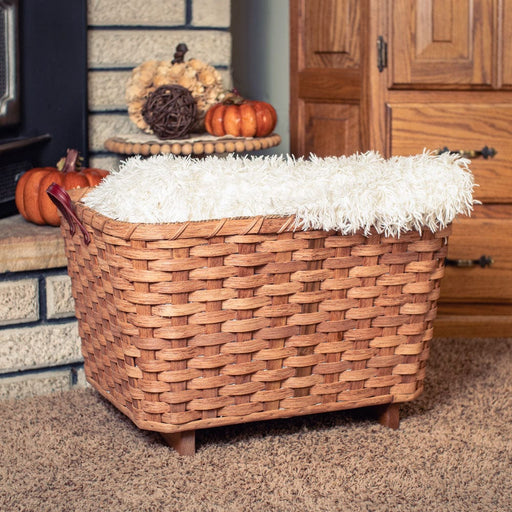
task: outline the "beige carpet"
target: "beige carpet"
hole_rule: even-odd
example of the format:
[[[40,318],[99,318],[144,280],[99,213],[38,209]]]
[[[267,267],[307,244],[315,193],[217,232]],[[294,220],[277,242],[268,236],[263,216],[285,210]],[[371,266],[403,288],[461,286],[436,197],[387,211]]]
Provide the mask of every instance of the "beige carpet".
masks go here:
[[[462,340],[435,339],[433,343],[425,393],[415,402],[402,406],[402,422],[397,432],[373,423],[365,410],[215,429],[198,432],[198,452],[194,458],[179,457],[164,444],[156,434],[140,431],[94,391],[71,392],[56,396],[0,403],[0,511],[114,511],[370,511],[472,511],[510,512],[512,507],[512,343],[511,339]]]

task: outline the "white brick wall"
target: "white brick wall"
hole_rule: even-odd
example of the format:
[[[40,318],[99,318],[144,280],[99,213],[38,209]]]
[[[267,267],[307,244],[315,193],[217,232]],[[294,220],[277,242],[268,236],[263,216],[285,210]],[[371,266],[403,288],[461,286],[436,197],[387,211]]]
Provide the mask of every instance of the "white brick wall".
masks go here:
[[[89,108],[94,111],[109,110],[126,110],[125,93],[126,85],[131,75],[130,71],[125,71],[121,70],[117,71],[104,71],[99,70],[89,73]]]
[[[55,276],[50,276],[46,277],[46,299],[47,311],[46,315],[48,319],[55,319],[60,318],[73,317],[75,313],[75,307],[74,300],[72,295],[71,280],[68,275],[59,275]]]
[[[62,370],[54,370],[46,372],[8,377],[0,380],[0,398],[5,399],[18,399],[30,396],[48,394],[53,392],[69,390],[72,384],[72,379],[70,370],[64,369]]]
[[[0,373],[7,373],[38,368],[44,368],[79,362],[82,360],[78,330],[76,320],[60,324],[45,324],[29,327],[19,327],[0,331]]]
[[[0,399],[18,398],[38,394],[43,394],[58,390],[64,390],[77,385],[84,387],[85,379],[77,379],[75,374],[81,367],[83,361],[77,321],[74,316],[74,301],[71,290],[71,281],[64,269],[58,270],[41,270],[41,274],[36,276],[34,272],[22,273],[14,273],[0,283]]]
[[[109,113],[105,114],[89,115],[89,148],[91,152],[99,152],[103,150],[104,141],[115,134],[123,134],[138,133],[138,129],[130,120],[128,116],[123,113]],[[93,167],[98,167],[95,163]]]
[[[105,168],[116,168],[120,159],[126,157],[107,152],[104,148],[104,143],[107,138],[120,134],[139,133],[138,128],[129,120],[124,96],[127,81],[133,68],[148,59],[172,60],[176,45],[184,41],[190,49],[185,58],[197,58],[216,66],[222,74],[225,87],[230,88],[232,83],[230,71],[231,63],[230,0],[131,0],[88,0],[88,20],[89,112],[89,133],[90,165]]]
[[[230,0],[194,0],[192,6],[192,25],[196,26],[225,27],[230,26]]]
[[[60,391],[65,391],[71,388],[84,388],[89,386],[85,379],[85,372],[80,366],[75,368],[65,368],[53,370],[10,376],[0,379],[0,399],[4,400],[17,399],[31,396],[47,394]]]
[[[0,325],[6,325],[37,321],[39,318],[39,299],[38,295],[39,291],[38,280],[33,278],[19,280],[0,282]]]
[[[90,25],[141,25],[164,26],[185,25],[186,3],[180,0],[88,0],[88,20]]]
[[[138,30],[90,30],[88,40],[89,66],[96,68],[128,67],[132,68],[149,59],[164,60],[172,60],[175,48],[180,42],[186,42],[189,50],[186,55],[186,59],[194,57],[214,65],[228,66],[230,59],[230,35],[226,32],[211,30],[196,31],[178,30]]]

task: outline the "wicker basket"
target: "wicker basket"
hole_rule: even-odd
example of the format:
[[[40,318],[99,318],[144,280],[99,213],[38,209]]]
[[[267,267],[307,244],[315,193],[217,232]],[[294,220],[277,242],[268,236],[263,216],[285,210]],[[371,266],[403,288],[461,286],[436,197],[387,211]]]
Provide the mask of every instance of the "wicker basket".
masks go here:
[[[72,192],[77,217],[90,235],[91,243],[86,245],[80,233],[73,235],[67,222],[62,223],[88,382],[141,428],[171,434],[224,425],[408,401],[421,394],[444,262],[450,228],[437,232],[409,232],[395,238],[378,234],[345,236],[325,231],[293,231],[294,218],[264,217],[172,224],[134,224],[111,220],[78,202],[84,191]]]

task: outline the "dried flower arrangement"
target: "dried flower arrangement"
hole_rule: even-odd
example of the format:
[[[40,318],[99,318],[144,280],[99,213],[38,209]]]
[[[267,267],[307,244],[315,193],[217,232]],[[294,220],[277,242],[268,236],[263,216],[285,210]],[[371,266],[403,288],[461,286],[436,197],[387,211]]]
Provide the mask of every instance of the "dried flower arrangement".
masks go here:
[[[153,133],[153,130],[144,117],[143,110],[150,94],[162,86],[179,85],[189,90],[197,105],[197,109],[195,122],[191,127],[191,131],[204,132],[204,118],[209,108],[223,99],[226,93],[222,83],[222,78],[220,74],[213,66],[194,58],[185,61],[184,57],[189,48],[183,43],[177,45],[173,61],[148,60],[133,69],[126,90],[126,99],[130,118],[138,128],[147,133]]]

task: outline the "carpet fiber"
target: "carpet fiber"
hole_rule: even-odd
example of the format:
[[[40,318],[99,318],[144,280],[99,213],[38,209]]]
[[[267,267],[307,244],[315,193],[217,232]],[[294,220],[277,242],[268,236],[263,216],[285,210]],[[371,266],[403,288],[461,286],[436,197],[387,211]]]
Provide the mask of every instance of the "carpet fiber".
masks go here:
[[[512,338],[469,340],[437,339],[433,341],[424,393],[415,401],[401,406],[401,425],[396,432],[373,421],[366,409],[198,431],[196,457],[180,457],[164,444],[156,433],[141,431],[91,389],[43,397],[0,403],[0,511],[113,511],[267,511],[477,511],[507,512],[512,511]]]

